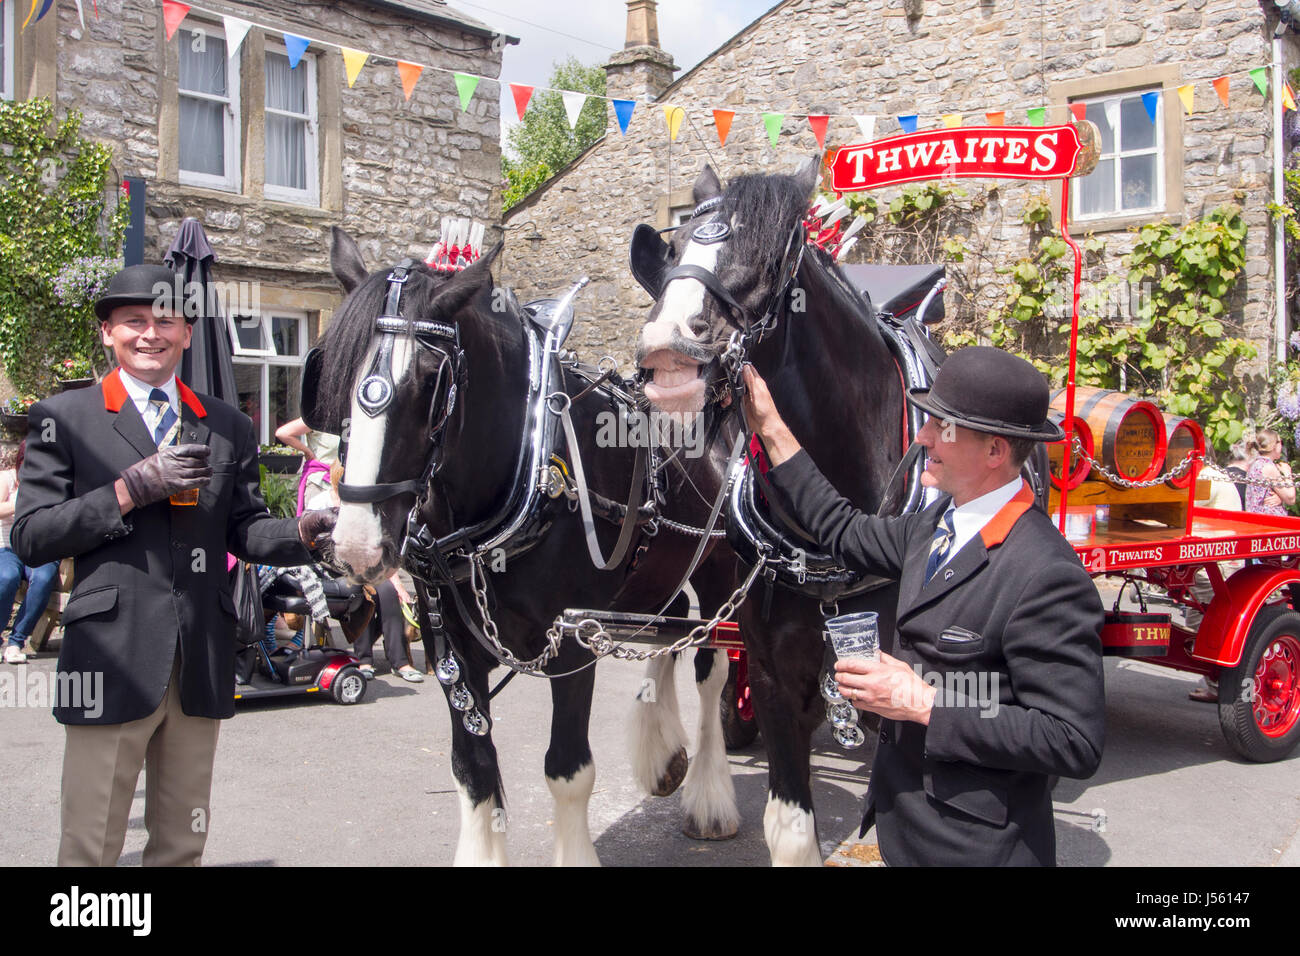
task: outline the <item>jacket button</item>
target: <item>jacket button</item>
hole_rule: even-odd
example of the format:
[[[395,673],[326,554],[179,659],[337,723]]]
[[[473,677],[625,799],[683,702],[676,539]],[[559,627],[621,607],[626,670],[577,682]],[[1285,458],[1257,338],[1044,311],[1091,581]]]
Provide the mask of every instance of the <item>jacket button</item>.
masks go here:
[[[173,594],[179,596],[185,593],[179,588],[173,588],[172,590]]]
[[[888,735],[886,731],[882,729],[879,734],[879,738],[880,742],[884,743],[888,743]]]
[[[910,649],[911,643],[909,639],[900,636],[898,640],[898,646],[903,649]]]

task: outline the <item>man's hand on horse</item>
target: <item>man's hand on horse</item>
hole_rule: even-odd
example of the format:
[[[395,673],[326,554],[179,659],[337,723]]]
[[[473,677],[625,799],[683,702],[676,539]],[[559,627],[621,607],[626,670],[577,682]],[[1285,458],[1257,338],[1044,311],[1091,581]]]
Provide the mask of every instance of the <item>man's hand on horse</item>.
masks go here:
[[[781,464],[799,452],[801,447],[781,417],[764,380],[751,364],[745,364],[742,372],[745,386],[744,407],[747,424],[761,437],[770,462],[774,467]]]
[[[298,530],[300,539],[309,550],[319,551],[329,542],[338,517],[338,508],[306,511],[298,518]]]
[[[871,711],[887,719],[912,721],[928,726],[933,701],[937,693],[935,688],[928,684],[906,663],[882,652],[878,662],[861,659],[844,659],[836,662],[836,678],[838,690],[842,696],[860,710]]]

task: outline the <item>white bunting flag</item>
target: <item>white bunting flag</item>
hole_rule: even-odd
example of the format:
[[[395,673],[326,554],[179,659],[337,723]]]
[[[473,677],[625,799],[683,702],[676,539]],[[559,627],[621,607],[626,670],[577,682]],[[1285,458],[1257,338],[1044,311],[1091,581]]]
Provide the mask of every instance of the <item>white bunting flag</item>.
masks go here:
[[[873,140],[876,116],[872,115],[855,115],[854,118],[858,124],[867,141]]]
[[[76,5],[81,28],[83,31],[85,28],[84,11],[83,9],[82,0],[76,0]]]
[[[238,52],[252,24],[249,20],[227,15],[223,19],[223,24],[226,35],[228,58],[233,58]]]
[[[570,128],[574,129],[587,97],[585,93],[569,91],[562,91],[562,97]]]

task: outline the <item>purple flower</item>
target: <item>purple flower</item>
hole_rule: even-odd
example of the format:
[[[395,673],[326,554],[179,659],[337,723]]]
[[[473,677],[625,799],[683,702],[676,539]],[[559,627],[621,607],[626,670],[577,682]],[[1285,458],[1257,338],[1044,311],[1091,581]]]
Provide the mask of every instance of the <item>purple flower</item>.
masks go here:
[[[71,261],[62,267],[52,283],[55,296],[62,305],[70,307],[81,307],[93,301],[103,293],[111,277],[118,270],[118,264],[115,260],[104,257],[81,257]]]
[[[1300,330],[1292,333],[1289,339],[1290,347],[1295,350],[1300,351]]]
[[[1289,420],[1300,420],[1300,396],[1297,392],[1295,383],[1288,381],[1279,386],[1276,405],[1277,411],[1285,418]]]

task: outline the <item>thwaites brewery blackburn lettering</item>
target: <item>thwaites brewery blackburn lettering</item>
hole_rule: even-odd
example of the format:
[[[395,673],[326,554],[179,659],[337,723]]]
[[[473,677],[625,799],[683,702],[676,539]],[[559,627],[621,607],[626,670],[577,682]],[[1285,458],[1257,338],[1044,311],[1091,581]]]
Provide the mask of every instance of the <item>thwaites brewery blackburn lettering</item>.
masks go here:
[[[1086,569],[1095,572],[1154,566],[1206,563],[1256,556],[1276,556],[1300,554],[1300,534],[1272,534],[1214,540],[1187,540],[1142,546],[1104,546],[1077,544],[1075,550]]]
[[[973,177],[1026,179],[1062,179],[1082,172],[1078,161],[1085,147],[1078,128],[1072,125],[1048,127],[977,127],[944,129],[897,136],[864,144],[844,146],[836,153],[832,166],[832,188],[838,192],[860,191],[910,181]]]

